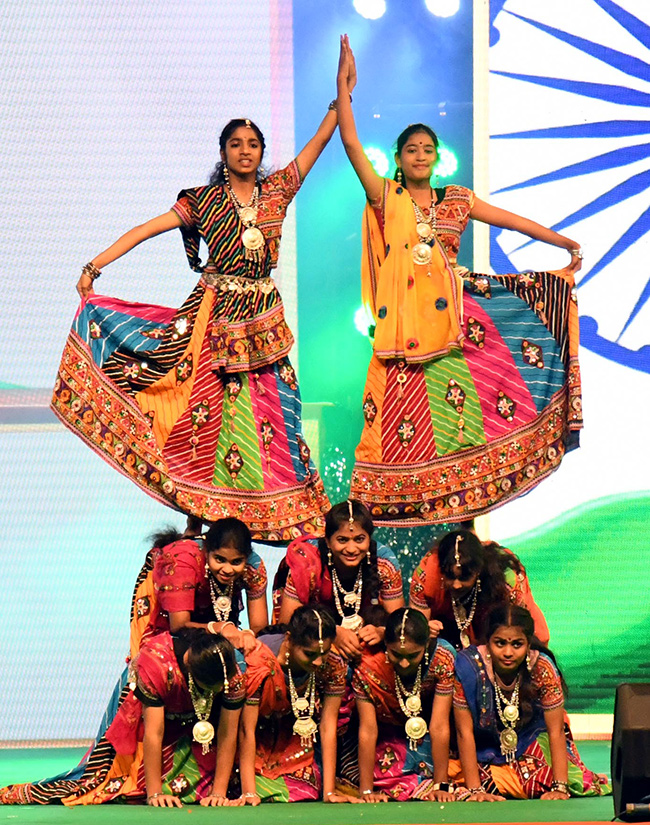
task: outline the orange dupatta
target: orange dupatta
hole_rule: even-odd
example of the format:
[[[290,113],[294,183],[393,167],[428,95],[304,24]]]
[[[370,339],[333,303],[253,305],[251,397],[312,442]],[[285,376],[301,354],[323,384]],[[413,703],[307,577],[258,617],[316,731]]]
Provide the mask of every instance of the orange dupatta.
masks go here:
[[[454,272],[443,248],[437,240],[432,247],[432,261],[428,264],[415,264],[412,255],[413,247],[419,242],[413,205],[407,189],[386,178],[384,192],[384,224],[383,233],[375,210],[368,202],[364,213],[362,248],[362,300],[370,309],[376,322],[374,352],[380,359],[401,358],[410,363],[420,363],[445,354],[455,347],[460,347],[464,336],[461,328],[463,279]]]

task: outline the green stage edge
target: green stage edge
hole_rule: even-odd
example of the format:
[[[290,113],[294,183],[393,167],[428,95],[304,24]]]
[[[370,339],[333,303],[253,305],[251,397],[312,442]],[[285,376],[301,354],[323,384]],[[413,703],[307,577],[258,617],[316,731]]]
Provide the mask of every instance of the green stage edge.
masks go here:
[[[205,823],[218,821],[234,825],[259,825],[263,818],[266,825],[395,825],[427,825],[431,823],[457,823],[608,822],[613,817],[613,798],[605,797],[552,802],[532,801],[510,801],[499,803],[426,803],[422,802],[330,805],[317,803],[265,804],[262,811],[251,808],[206,809],[196,805],[183,808],[161,810],[139,805],[118,804],[69,808],[58,805],[42,806],[0,806],[0,821],[23,825],[55,825],[59,823],[125,825],[160,822],[169,823],[189,823],[188,816],[195,822]],[[48,749],[0,749],[0,785],[16,782],[34,780],[70,769],[83,756],[84,750],[77,748],[52,748]],[[591,769],[600,772],[609,772],[609,742],[578,742],[581,757]]]

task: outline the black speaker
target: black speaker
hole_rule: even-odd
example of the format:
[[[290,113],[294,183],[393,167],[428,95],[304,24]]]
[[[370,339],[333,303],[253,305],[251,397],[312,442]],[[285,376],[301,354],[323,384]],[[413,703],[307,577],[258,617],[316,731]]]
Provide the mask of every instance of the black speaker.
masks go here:
[[[642,804],[642,800],[650,794],[650,683],[631,684],[625,683],[617,687],[616,693],[611,754],[611,768],[615,816],[628,821],[650,821],[648,804]]]

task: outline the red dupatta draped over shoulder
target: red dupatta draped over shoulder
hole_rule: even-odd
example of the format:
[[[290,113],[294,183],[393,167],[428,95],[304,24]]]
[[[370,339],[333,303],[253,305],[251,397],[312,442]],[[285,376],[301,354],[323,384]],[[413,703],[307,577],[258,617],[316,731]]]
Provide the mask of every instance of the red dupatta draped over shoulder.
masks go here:
[[[333,592],[331,576],[327,566],[323,566],[318,545],[318,539],[313,537],[295,539],[287,548],[286,559],[294,586],[299,599],[302,604],[307,604],[312,601],[327,603],[333,599]]]

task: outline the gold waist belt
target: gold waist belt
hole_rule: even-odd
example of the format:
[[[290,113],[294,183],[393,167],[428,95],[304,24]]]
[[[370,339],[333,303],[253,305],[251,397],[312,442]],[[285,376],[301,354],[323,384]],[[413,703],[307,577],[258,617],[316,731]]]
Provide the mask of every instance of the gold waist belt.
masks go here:
[[[213,286],[220,291],[233,291],[239,293],[260,291],[264,294],[268,294],[276,288],[272,278],[268,277],[258,278],[250,278],[243,276],[236,276],[213,272],[204,271],[202,275],[202,280],[207,284]]]

